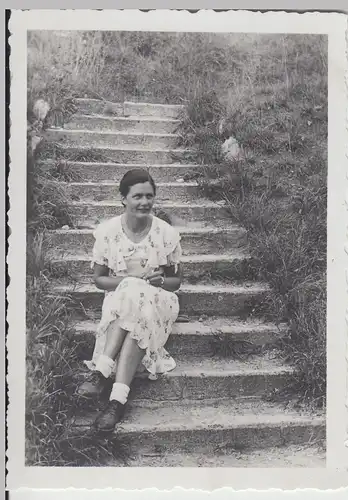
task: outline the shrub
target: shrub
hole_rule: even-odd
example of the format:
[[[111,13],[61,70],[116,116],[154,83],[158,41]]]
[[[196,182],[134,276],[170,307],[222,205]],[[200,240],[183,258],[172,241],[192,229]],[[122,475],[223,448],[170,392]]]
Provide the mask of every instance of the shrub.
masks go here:
[[[27,227],[29,232],[35,231],[35,232],[46,229],[54,229],[62,226],[66,224],[69,226],[73,224],[71,217],[71,210],[69,207],[69,199],[65,191],[65,185],[59,182],[60,176],[58,171],[59,165],[54,163],[51,167],[47,167],[34,160],[27,161]]]

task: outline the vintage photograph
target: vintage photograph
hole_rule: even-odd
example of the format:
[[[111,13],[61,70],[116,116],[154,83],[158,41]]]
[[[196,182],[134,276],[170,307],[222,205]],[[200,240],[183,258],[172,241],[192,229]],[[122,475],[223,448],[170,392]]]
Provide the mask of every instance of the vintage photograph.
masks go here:
[[[319,468],[326,467],[326,375],[328,56],[328,36],[318,34],[49,30],[27,31],[27,202],[25,460],[29,467],[168,467]]]
[[[229,486],[237,491],[248,489],[338,488],[347,484],[347,384],[346,263],[347,107],[346,19],[343,15],[232,12],[117,11],[17,11],[10,17],[10,129],[8,291],[8,488],[158,489],[193,488],[209,491]]]

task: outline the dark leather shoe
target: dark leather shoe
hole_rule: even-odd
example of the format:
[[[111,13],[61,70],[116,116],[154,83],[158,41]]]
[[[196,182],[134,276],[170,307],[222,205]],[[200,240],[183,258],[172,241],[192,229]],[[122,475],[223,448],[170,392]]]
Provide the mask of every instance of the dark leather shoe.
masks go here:
[[[85,381],[77,388],[77,394],[82,397],[87,398],[96,398],[101,396],[106,387],[107,383],[107,378],[104,377],[101,372],[97,371],[92,371],[87,377]]]
[[[106,407],[98,416],[95,421],[93,425],[94,430],[98,432],[112,432],[119,421],[123,418],[125,410],[125,405],[116,400],[112,400],[108,402]]]

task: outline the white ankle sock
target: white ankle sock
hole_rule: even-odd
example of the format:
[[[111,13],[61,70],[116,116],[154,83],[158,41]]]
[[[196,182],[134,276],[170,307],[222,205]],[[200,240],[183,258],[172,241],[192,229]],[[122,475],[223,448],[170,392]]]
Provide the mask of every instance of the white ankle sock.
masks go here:
[[[106,355],[103,354],[98,357],[95,367],[96,370],[101,372],[104,376],[106,378],[110,377],[114,367],[114,361]]]
[[[112,391],[110,395],[110,401],[112,400],[116,400],[120,402],[121,404],[125,404],[127,402],[128,396],[130,389],[127,385],[120,383],[115,382],[113,385]]]

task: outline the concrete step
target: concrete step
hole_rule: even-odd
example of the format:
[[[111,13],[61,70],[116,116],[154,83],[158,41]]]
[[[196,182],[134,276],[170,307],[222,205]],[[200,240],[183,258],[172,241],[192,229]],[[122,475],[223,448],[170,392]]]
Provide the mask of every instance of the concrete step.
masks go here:
[[[81,200],[86,201],[103,201],[108,200],[117,201],[121,201],[121,195],[119,191],[119,183],[109,182],[76,182],[66,183],[61,183],[68,195],[75,201]],[[191,201],[199,196],[199,187],[197,182],[168,182],[166,183],[157,183],[156,188],[156,200],[165,201]]]
[[[111,147],[101,146],[66,146],[63,144],[59,144],[59,151],[57,151],[56,157],[52,156],[50,159],[55,161],[62,160],[84,162],[105,163],[128,164],[141,163],[143,167],[153,164],[166,164],[189,163],[187,155],[192,155],[192,150],[176,148],[177,149],[159,148],[146,148],[138,146],[115,146]],[[114,177],[108,177],[107,180],[114,180]],[[129,164],[127,171],[132,167]],[[93,178],[96,180],[101,178]],[[81,178],[86,179],[86,177]]]
[[[286,332],[286,325],[276,325],[259,321],[240,321],[229,318],[216,318],[208,318],[194,319],[186,323],[175,323],[171,334],[166,345],[166,349],[174,356],[178,355],[195,356],[216,356],[218,353],[225,352],[227,358],[229,353],[233,357],[233,344],[237,347],[236,342],[241,347],[241,343],[248,343],[250,348],[252,343],[255,348],[274,345]],[[80,321],[74,327],[78,354],[81,359],[90,359],[94,348],[96,330],[98,325],[97,321]]]
[[[178,118],[180,114],[184,109],[183,105],[157,104],[150,103],[146,103],[124,102],[124,116],[128,116],[132,117],[139,116],[150,116],[160,118]]]
[[[181,241],[184,255],[220,253],[232,252],[245,247],[247,243],[246,233],[245,229],[235,225],[230,224],[223,227],[208,226],[196,228],[190,227],[178,227],[181,237]],[[48,246],[57,250],[57,252],[62,252],[66,255],[71,255],[85,253],[89,254],[94,244],[93,229],[90,228],[86,229],[60,229],[47,232],[46,239]]]
[[[213,222],[216,220],[227,220],[231,217],[227,208],[212,202],[202,200],[200,203],[163,203],[154,207],[153,211],[155,215],[160,211],[164,211],[173,221],[197,221]],[[124,211],[123,205],[119,202],[106,201],[102,202],[78,201],[80,202],[71,202],[70,206],[70,210],[72,218],[76,227],[83,225],[91,225],[116,216],[121,215]]]
[[[74,102],[78,113],[91,115],[95,114],[100,115],[124,116],[124,103],[114,103],[109,101],[97,99],[82,98],[78,98],[74,100]]]
[[[118,117],[112,117],[100,115],[74,115],[70,121],[64,125],[64,129],[97,130],[122,131],[125,132],[150,133],[165,134],[174,133],[179,123],[179,120],[167,118],[139,117],[138,118]]]
[[[232,447],[228,450],[223,449],[213,455],[208,455],[200,453],[184,452],[186,453],[168,452],[157,452],[140,454],[136,452],[125,459],[126,460],[114,459],[110,460],[105,466],[134,467],[200,467],[259,468],[326,468],[326,453],[321,443],[318,445],[304,444],[300,443],[296,445],[288,445],[271,447],[255,450],[238,450]]]
[[[76,147],[81,147],[96,148],[103,147],[112,148],[116,146],[123,146],[128,147],[132,146],[152,149],[163,148],[175,148],[179,141],[179,135],[173,134],[162,134],[131,132],[97,131],[85,130],[68,130],[64,128],[55,128],[51,129],[47,129],[44,136],[46,140],[54,142],[62,142],[65,146]]]
[[[137,372],[133,381],[130,396],[131,401],[143,400],[162,401],[204,400],[215,398],[220,400],[248,396],[266,398],[274,392],[287,387],[294,376],[294,368],[281,362],[277,354],[267,352],[260,355],[249,356],[247,360],[211,357],[204,357],[181,355],[175,358],[177,366],[173,371],[157,376],[157,380],[150,380],[148,371]],[[76,383],[78,384],[83,381],[89,370],[76,373]],[[87,400],[84,406],[90,406]]]
[[[245,319],[249,317],[253,314],[257,315],[260,314],[262,304],[266,297],[270,292],[269,288],[266,284],[252,283],[247,283],[237,286],[230,286],[218,283],[207,285],[195,285],[183,284],[178,293],[180,305],[180,314],[199,315],[205,314],[209,316],[238,316]],[[91,284],[85,284],[73,286],[71,285],[62,284],[56,286],[55,290],[57,294],[64,294],[68,293],[72,299],[71,307],[76,312],[84,315],[90,311],[92,312],[101,311],[104,293]]]
[[[144,164],[142,163],[130,164],[106,162],[76,161],[71,161],[67,160],[59,160],[59,167],[63,174],[72,176],[75,179],[87,182],[87,181],[98,182],[106,181],[113,182],[119,182],[125,173],[134,168],[146,168],[153,177],[156,183],[162,183],[178,181],[183,181],[185,177],[187,181],[193,180],[198,177],[203,175],[201,166],[190,164],[179,164],[175,163],[169,164]],[[47,168],[51,168],[57,161],[48,160],[39,162]]]
[[[240,401],[214,401],[201,403],[197,401],[169,403],[134,403],[129,405],[123,421],[118,426],[110,440],[114,439],[116,445],[124,444],[130,455],[136,454],[139,458],[144,455],[163,453],[197,453],[211,457],[224,453],[232,454],[236,451],[261,449],[277,446],[322,443],[325,436],[325,420],[323,416],[286,410],[283,406],[252,400],[244,399]],[[82,435],[87,433],[98,412],[93,412],[86,415],[74,418],[72,433]]]
[[[115,103],[104,100],[83,98],[74,99],[78,114],[79,113],[105,115],[122,116],[129,117],[150,116],[158,118],[177,118],[180,113],[184,108],[185,106],[164,104],[140,103],[131,102]]]
[[[249,259],[247,255],[243,254],[205,254],[201,255],[183,256],[182,262],[183,281],[188,283],[205,282],[209,282],[214,279],[233,280],[240,281],[253,278],[253,272],[249,265]],[[72,279],[76,277],[79,282],[88,280],[90,282],[92,272],[90,267],[91,253],[87,254],[67,255],[63,253],[59,255],[55,249],[50,256],[50,267],[51,271],[56,277],[69,275]]]

